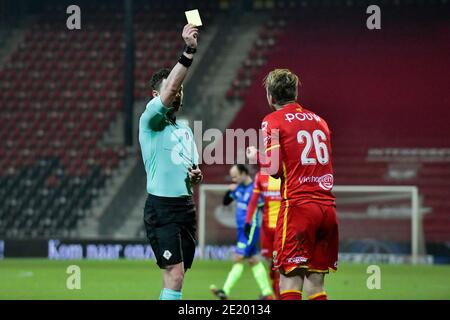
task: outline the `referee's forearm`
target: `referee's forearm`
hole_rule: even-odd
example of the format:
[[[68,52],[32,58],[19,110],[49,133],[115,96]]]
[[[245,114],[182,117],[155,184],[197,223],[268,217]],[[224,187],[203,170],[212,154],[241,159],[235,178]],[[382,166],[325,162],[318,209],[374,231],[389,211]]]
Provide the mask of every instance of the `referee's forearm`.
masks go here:
[[[188,68],[179,62],[173,67],[167,79],[167,83],[161,94],[161,99],[166,106],[171,105],[183,82],[188,72]],[[189,54],[185,52],[182,54],[187,58],[193,60],[193,54]]]

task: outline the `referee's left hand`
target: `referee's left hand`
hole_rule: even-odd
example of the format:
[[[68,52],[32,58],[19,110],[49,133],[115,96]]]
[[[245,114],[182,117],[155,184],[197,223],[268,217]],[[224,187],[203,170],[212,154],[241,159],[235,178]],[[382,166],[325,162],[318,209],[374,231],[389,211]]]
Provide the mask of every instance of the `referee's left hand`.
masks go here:
[[[192,185],[196,185],[200,183],[201,182],[203,178],[201,170],[198,168],[195,169],[189,168],[188,172],[190,181]]]

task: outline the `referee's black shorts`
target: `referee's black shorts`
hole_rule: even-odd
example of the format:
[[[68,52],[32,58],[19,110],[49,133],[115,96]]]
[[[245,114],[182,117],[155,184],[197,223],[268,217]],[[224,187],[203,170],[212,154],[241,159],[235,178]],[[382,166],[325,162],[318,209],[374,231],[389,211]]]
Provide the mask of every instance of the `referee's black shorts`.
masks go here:
[[[144,222],[148,238],[160,268],[184,262],[184,268],[188,270],[191,266],[194,258],[196,245],[196,214],[194,202],[192,197],[161,197],[149,194],[145,204],[144,213]]]

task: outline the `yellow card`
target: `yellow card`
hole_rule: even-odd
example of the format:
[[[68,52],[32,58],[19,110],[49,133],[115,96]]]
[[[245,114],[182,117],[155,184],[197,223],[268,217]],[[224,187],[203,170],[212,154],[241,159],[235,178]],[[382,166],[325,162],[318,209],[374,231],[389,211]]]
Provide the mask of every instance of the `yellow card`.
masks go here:
[[[185,13],[188,23],[192,24],[196,26],[202,26],[202,23],[198,9],[196,9],[194,10],[186,11]]]

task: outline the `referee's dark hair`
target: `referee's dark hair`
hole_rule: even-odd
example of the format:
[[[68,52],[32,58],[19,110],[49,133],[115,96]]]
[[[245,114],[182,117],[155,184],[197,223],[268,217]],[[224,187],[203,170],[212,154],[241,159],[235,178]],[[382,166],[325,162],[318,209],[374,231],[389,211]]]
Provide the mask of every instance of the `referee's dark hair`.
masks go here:
[[[160,69],[153,74],[150,81],[150,85],[152,90],[160,91],[161,86],[163,79],[167,79],[169,75],[171,70],[167,68],[163,68],[161,69]]]
[[[247,175],[249,175],[249,169],[247,168],[248,167],[242,164],[237,164],[236,166],[240,174],[245,173]]]

